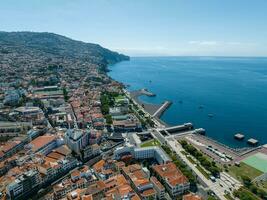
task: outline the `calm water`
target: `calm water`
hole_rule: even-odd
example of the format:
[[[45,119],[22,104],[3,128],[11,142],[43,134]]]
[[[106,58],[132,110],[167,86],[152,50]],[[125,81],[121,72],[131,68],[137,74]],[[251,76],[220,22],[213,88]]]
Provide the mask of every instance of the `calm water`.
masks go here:
[[[234,147],[247,145],[245,141],[240,142],[233,139],[233,135],[238,132],[244,133],[247,140],[251,137],[257,139],[262,143],[267,143],[267,58],[239,58],[197,57],[151,57],[147,58],[131,58],[131,61],[127,61],[119,63],[110,67],[112,71],[108,74],[113,78],[119,81],[130,85],[129,90],[133,90],[143,88],[147,88],[158,95],[155,97],[141,97],[142,100],[152,103],[160,103],[165,100],[169,100],[174,101],[172,105],[164,114],[161,119],[172,125],[181,124],[187,122],[192,122],[195,127],[201,127],[206,129],[207,135],[221,142]],[[207,115],[213,114],[212,119]],[[198,108],[202,105],[203,109]]]

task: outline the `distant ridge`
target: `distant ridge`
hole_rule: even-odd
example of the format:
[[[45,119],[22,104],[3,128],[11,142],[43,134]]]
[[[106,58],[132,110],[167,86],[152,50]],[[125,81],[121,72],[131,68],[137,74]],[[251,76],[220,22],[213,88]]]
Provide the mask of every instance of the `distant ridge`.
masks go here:
[[[129,60],[129,57],[107,49],[97,44],[83,42],[74,40],[67,37],[52,33],[44,32],[6,32],[0,31],[0,54],[7,54],[12,53],[16,57],[26,57],[34,59],[42,59],[41,56],[49,60],[56,60],[65,59],[63,60],[73,59],[88,62],[102,66],[106,66],[108,64],[112,64],[124,60]]]

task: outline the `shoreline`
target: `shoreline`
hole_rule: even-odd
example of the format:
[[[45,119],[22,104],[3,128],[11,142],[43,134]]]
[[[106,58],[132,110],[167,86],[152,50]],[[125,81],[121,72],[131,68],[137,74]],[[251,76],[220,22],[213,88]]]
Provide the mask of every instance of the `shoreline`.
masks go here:
[[[131,100],[132,100],[134,104],[135,104],[146,114],[150,117],[157,127],[163,128],[164,127],[170,127],[170,125],[164,121],[159,118],[161,117],[153,116],[153,114],[156,112],[164,105],[164,103],[160,104],[154,104],[148,103],[141,101],[138,97],[142,95],[147,95],[139,92],[143,90],[128,91],[125,87],[123,90],[123,91],[126,96]],[[169,108],[169,106],[164,109],[164,110],[161,114]],[[154,97],[154,94],[153,95]],[[152,114],[151,113],[152,111]]]
[[[166,122],[160,119],[160,118],[163,114],[170,106],[172,103],[171,101],[167,101],[169,104],[160,114],[159,116],[153,117],[153,114],[159,110],[163,105],[166,101],[162,103],[163,104],[154,104],[145,102],[139,99],[140,96],[144,95],[152,97],[156,96],[157,95],[151,92],[150,92],[145,88],[133,91],[130,91],[126,88],[129,86],[115,79],[108,75],[108,71],[109,72],[113,70],[109,68],[114,64],[110,65],[107,65],[107,70],[109,70],[105,72],[106,76],[110,78],[111,80],[115,81],[121,85],[122,86],[122,90],[125,95],[137,105],[138,105],[141,110],[145,113],[150,116],[153,122],[159,127],[170,127],[170,125]]]
[[[157,95],[153,93],[143,88],[143,89],[132,91],[127,91],[129,94],[132,100],[133,100],[142,107],[142,109],[148,113],[149,113],[150,117],[155,119],[160,123],[165,126],[170,126],[168,123],[160,119],[164,112],[168,110],[172,103],[171,101],[164,101],[163,103],[159,104],[154,104],[145,102],[139,99],[139,97],[144,95],[146,96],[153,97]]]

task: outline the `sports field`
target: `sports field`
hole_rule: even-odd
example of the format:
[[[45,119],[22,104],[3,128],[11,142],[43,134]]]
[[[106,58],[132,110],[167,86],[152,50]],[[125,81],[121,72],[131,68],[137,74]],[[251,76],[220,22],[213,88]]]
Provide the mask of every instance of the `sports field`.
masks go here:
[[[253,155],[252,155],[247,158],[241,161],[248,165],[265,173],[267,172],[267,155],[262,153],[257,153]]]

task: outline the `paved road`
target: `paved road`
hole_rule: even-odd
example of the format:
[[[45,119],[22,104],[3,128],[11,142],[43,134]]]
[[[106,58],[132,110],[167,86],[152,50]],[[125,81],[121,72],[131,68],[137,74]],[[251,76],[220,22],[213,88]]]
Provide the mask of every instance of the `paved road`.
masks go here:
[[[212,182],[211,180],[206,178],[191,162],[187,159],[185,155],[180,152],[184,150],[178,142],[174,139],[172,140],[167,140],[167,142],[172,149],[173,150],[177,153],[180,158],[186,163],[189,168],[193,170],[196,175],[197,175],[199,179],[206,184],[208,188],[212,190],[216,195],[217,196],[222,200],[227,200],[224,196],[224,191],[225,189],[221,187],[217,181],[216,182]]]
[[[208,187],[211,190],[222,200],[226,200],[225,196],[224,198],[225,192],[225,191],[231,193],[232,193],[233,190],[239,189],[242,185],[239,181],[234,178],[227,173],[225,172],[220,173],[220,178],[215,180],[217,181],[216,182],[212,182],[211,180],[206,178],[187,158],[184,154],[181,153],[181,151],[185,151],[184,150],[180,144],[174,139],[170,139],[172,140],[167,140],[167,142],[169,145],[179,156],[197,175]]]

